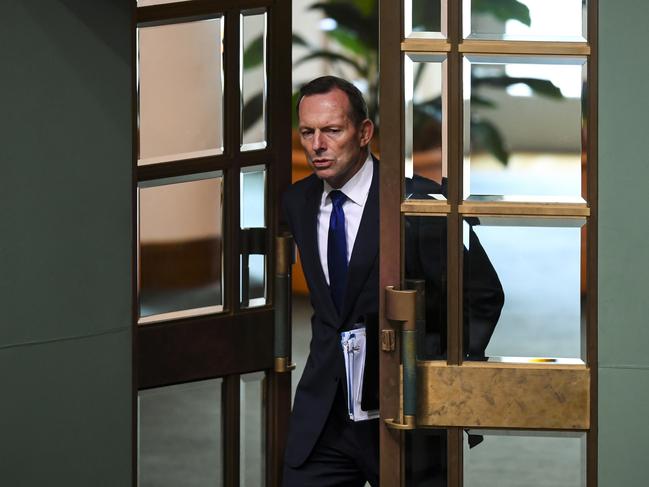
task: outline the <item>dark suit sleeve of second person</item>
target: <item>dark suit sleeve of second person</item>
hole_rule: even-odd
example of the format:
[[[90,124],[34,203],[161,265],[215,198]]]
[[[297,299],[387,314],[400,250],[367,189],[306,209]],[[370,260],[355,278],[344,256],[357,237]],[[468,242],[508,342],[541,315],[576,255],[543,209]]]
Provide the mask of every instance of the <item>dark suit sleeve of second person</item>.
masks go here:
[[[474,230],[470,224],[469,237],[469,247],[464,249],[463,275],[464,279],[464,304],[463,308],[464,318],[464,355],[473,360],[485,360],[485,350],[494,332],[504,304],[505,297],[501,282],[493,265]]]

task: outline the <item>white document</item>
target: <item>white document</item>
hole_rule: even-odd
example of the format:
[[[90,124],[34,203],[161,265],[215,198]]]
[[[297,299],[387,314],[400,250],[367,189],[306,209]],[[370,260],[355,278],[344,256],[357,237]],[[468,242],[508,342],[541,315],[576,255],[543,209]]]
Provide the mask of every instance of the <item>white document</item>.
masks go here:
[[[365,327],[343,332],[341,333],[341,341],[345,363],[347,388],[347,403],[349,418],[354,421],[361,421],[378,418],[380,414],[378,410],[365,411],[361,409],[361,404],[363,385],[363,381],[366,353],[366,336]]]

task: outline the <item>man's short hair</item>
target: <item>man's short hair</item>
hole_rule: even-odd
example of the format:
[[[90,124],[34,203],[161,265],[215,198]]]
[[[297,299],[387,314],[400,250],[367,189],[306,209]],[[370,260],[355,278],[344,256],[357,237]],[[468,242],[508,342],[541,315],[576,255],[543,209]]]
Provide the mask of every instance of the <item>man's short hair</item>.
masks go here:
[[[350,111],[349,115],[353,123],[358,127],[368,116],[368,108],[361,92],[351,83],[341,78],[333,76],[322,76],[311,81],[301,87],[299,93],[296,105],[296,111],[299,119],[299,108],[301,100],[305,97],[311,95],[328,93],[338,88],[345,93],[349,101],[350,107]]]

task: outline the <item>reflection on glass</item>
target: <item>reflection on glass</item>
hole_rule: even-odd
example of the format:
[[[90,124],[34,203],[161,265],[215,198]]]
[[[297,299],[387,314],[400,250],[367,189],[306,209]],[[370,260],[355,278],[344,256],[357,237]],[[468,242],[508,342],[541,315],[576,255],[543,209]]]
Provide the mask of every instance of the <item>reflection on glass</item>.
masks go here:
[[[463,23],[464,37],[472,39],[511,40],[533,40],[575,42],[584,42],[586,38],[586,28],[587,0],[521,0],[505,2],[493,0],[463,0]]]
[[[447,430],[427,429],[416,429],[411,431],[406,431],[405,438],[405,464],[406,487],[447,487]]]
[[[240,401],[240,429],[241,433],[240,452],[240,487],[262,487],[266,485],[265,473],[266,463],[265,440],[266,436],[265,407],[265,375],[262,371],[241,376]]]
[[[245,308],[266,305],[266,245],[265,200],[266,174],[265,165],[251,167],[242,168],[241,172],[240,205],[241,233],[240,237],[241,257],[241,281],[240,298],[241,306]]]
[[[442,95],[445,64],[445,56],[407,54],[404,59],[405,113],[406,135],[405,142],[405,159],[406,199],[414,198],[413,194],[426,194],[437,199],[445,199],[445,191],[447,171],[447,164],[444,144],[446,127],[443,109]]]
[[[241,110],[241,150],[243,151],[266,148],[266,18],[266,13],[257,14],[241,15]]]
[[[139,126],[139,165],[143,165],[188,158],[219,154],[223,152],[223,27],[221,17],[208,20],[138,28]]]
[[[175,487],[180,485],[193,486],[223,486],[223,455],[221,405],[221,379],[210,380],[139,391],[138,395],[139,415],[139,483],[140,487]]]
[[[465,218],[464,225],[465,251],[463,269],[466,283],[464,294],[465,334],[465,353],[470,360],[482,358],[478,350],[486,348],[486,356],[495,361],[553,363],[547,358],[564,359],[558,362],[583,363],[582,334],[582,309],[585,303],[585,275],[581,273],[585,266],[585,219],[521,219],[506,217]],[[487,286],[484,277],[489,269],[484,268],[487,264],[494,268],[504,293],[504,305],[495,318],[497,322],[487,322],[476,312],[485,309],[481,303],[493,292],[493,286]],[[488,255],[488,260],[475,258],[481,255]]]
[[[477,445],[465,431],[464,437],[463,472],[464,487],[481,487],[489,485],[504,487],[586,487],[586,433],[480,430],[468,430],[469,435],[483,440]]]
[[[586,63],[584,58],[516,57],[500,58],[485,56],[468,56],[464,61],[464,197],[492,195],[516,196],[524,201],[582,201],[582,177],[585,173],[585,123],[582,118],[586,78]]]
[[[140,323],[144,323],[182,316],[217,312],[222,310],[222,273],[223,213],[222,202],[223,182],[222,173],[216,172],[184,177],[166,179],[139,183],[139,227]]]
[[[442,33],[445,26],[445,3],[440,0],[405,0],[404,5],[405,33],[406,37],[443,38]]]
[[[418,316],[417,325],[417,358],[421,360],[431,360],[446,358],[447,334],[447,260],[446,247],[447,237],[445,217],[435,217],[405,216],[404,221],[404,260],[405,264],[404,275],[406,281],[423,281],[424,291],[424,317]]]

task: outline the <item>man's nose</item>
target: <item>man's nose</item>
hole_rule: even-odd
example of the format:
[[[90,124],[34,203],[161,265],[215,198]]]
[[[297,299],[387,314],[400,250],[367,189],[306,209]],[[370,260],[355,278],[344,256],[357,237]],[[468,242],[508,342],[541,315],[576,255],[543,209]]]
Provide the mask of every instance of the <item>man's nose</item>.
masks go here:
[[[326,149],[324,137],[323,137],[321,132],[317,130],[316,130],[313,135],[312,146],[314,151],[316,152],[320,152]]]

